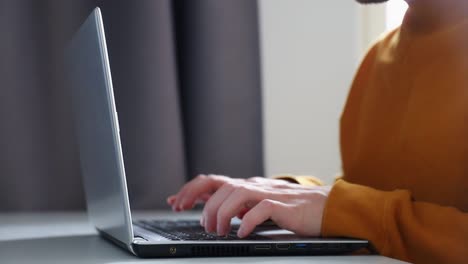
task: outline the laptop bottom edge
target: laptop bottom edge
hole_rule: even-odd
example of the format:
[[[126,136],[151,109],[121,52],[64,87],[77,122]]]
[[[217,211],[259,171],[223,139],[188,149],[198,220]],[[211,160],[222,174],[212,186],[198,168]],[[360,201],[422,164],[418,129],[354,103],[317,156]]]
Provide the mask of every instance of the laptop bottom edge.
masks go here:
[[[300,256],[323,255],[340,255],[349,254],[353,252],[367,247],[368,243],[280,243],[262,242],[250,244],[235,243],[237,244],[219,242],[215,244],[211,243],[181,244],[132,244],[133,251],[136,256],[144,258],[165,258],[204,257],[226,257],[247,256],[251,257],[258,256]]]

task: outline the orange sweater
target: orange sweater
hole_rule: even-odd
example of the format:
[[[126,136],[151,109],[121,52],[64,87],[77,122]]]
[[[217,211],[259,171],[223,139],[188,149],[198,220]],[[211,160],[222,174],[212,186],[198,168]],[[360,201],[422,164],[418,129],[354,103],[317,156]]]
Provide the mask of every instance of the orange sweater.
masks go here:
[[[401,27],[391,32],[372,47],[365,58],[354,80],[341,120],[341,149],[343,165],[343,177],[334,184],[324,212],[322,231],[323,236],[347,236],[370,240],[380,254],[416,263],[468,263],[468,9],[466,0],[416,0],[409,10]]]

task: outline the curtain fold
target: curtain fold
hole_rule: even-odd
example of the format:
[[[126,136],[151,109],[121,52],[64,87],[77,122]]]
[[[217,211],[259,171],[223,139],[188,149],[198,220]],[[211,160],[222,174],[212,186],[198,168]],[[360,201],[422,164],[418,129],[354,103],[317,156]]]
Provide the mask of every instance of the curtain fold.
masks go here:
[[[256,1],[245,0],[187,1],[153,0],[128,1],[120,0],[51,0],[45,1],[23,0],[0,0],[0,31],[4,32],[0,39],[0,210],[79,210],[85,207],[70,98],[65,81],[62,52],[67,42],[94,7],[101,6],[104,21],[117,108],[119,116],[125,165],[132,209],[166,209],[165,197],[174,192],[186,181],[198,173],[216,173],[244,177],[263,174],[259,48]]]
[[[250,0],[203,0],[193,1],[175,0],[174,12],[176,24],[179,69],[183,112],[184,116],[188,167],[190,175],[205,173],[225,174],[243,178],[263,174],[260,72],[260,62],[257,2]]]

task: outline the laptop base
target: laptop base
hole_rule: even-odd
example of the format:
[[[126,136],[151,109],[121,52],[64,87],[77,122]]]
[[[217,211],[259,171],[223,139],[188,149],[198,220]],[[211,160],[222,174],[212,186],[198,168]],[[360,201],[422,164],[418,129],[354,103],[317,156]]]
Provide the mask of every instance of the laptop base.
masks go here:
[[[353,244],[345,243],[341,244],[337,243],[286,243],[282,244],[274,243],[242,244],[218,243],[214,244],[184,244],[162,245],[142,245],[134,244],[132,245],[134,253],[139,257],[146,258],[163,258],[174,257],[178,258],[191,257],[229,257],[252,256],[300,256],[323,255],[340,255],[349,254],[360,249],[367,247],[368,243],[359,243]]]

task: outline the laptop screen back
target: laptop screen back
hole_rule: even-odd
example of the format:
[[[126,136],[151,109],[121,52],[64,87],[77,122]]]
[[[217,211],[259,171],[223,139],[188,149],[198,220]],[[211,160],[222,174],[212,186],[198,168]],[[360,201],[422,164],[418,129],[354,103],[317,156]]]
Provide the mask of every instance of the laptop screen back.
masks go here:
[[[97,229],[108,234],[126,244],[130,244],[133,239],[133,235],[123,159],[120,140],[117,115],[114,100],[112,83],[102,19],[100,9],[96,8],[87,19],[74,36],[65,54],[75,120],[75,129],[79,146],[81,168],[83,177],[89,217]]]

